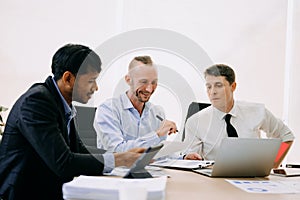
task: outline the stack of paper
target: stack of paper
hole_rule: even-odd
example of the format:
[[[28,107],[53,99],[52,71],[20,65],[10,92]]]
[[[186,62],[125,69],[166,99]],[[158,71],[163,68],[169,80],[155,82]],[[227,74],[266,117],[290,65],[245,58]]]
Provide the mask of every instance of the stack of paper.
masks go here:
[[[119,200],[119,192],[120,188],[129,187],[145,188],[147,191],[147,200],[160,200],[164,199],[165,194],[165,190],[167,177],[152,178],[142,179],[128,179],[108,177],[84,176],[79,176],[72,181],[64,184],[62,190],[63,188],[63,198],[65,199],[98,200],[108,200],[106,199],[115,200]]]

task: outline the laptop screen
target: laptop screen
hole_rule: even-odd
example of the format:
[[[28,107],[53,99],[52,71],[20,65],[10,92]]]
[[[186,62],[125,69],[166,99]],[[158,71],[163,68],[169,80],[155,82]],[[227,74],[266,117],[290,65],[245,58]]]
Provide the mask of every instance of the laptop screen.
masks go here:
[[[213,168],[212,167],[211,177],[261,177],[269,175],[272,168],[281,143],[281,139],[270,139],[248,138],[224,138],[218,151]],[[202,170],[198,170],[199,172]]]

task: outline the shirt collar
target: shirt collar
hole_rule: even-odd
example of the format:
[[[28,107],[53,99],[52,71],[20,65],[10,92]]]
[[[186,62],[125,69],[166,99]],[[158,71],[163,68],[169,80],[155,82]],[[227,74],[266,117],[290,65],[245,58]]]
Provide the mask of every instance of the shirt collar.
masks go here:
[[[237,109],[236,103],[235,102],[231,110],[227,113],[221,111],[214,107],[213,108],[214,112],[218,119],[222,120],[224,119],[226,114],[230,114],[233,116],[231,117],[236,117]]]
[[[76,116],[76,110],[74,106],[73,105],[72,103],[71,106],[68,105],[65,99],[62,95],[55,80],[54,81],[54,77],[52,77],[52,80],[54,84],[57,91],[58,92],[63,104],[65,115],[68,118],[72,118]]]
[[[121,99],[123,107],[123,109],[135,109],[129,98],[126,93],[122,94],[121,95]],[[143,112],[147,112],[149,109],[149,103],[147,102],[146,101]]]
[[[126,93],[122,94],[121,93],[121,98],[123,109],[129,109],[134,108],[131,102]]]

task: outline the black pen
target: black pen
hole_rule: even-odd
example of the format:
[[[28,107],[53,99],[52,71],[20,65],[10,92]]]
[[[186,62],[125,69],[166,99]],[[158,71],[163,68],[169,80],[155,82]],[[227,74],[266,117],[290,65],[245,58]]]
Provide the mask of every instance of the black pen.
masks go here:
[[[157,115],[155,116],[161,121],[165,120],[161,117],[162,116]],[[175,131],[178,132],[178,130]]]
[[[155,116],[161,121],[163,121],[163,118],[158,115]]]

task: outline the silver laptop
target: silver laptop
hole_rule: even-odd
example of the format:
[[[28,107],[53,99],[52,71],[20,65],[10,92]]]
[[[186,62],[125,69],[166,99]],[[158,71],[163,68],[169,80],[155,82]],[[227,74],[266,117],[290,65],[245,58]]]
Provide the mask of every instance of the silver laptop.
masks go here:
[[[198,173],[212,177],[264,177],[269,175],[273,167],[274,161],[278,152],[281,143],[281,139],[270,139],[248,138],[224,138],[222,142],[219,150],[215,159],[215,162],[212,168],[208,169],[196,169],[192,171]]]

